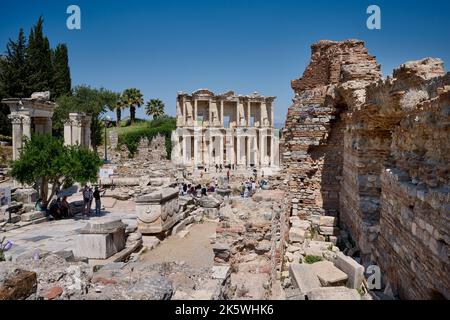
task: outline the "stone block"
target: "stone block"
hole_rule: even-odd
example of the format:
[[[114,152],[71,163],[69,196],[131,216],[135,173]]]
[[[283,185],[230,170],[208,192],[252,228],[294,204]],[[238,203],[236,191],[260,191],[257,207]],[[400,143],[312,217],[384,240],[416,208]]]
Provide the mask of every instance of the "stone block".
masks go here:
[[[303,243],[305,239],[306,235],[306,231],[304,229],[293,227],[291,227],[289,231],[289,241],[292,243],[298,242],[299,243]]]
[[[311,264],[311,267],[313,271],[317,276],[323,287],[324,286],[340,286],[345,285],[348,279],[347,274],[342,271],[336,267],[335,267],[333,263],[329,261],[322,261]]]
[[[27,222],[32,221],[46,217],[45,216],[45,212],[41,211],[30,211],[32,212],[27,212],[22,214],[20,217],[22,222]]]
[[[317,276],[310,265],[306,264],[291,263],[289,266],[289,273],[293,284],[295,288],[298,288],[301,292],[305,294],[310,291],[316,288],[320,288],[321,284]]]
[[[212,278],[214,279],[218,279],[224,281],[229,277],[231,273],[231,269],[230,266],[213,266],[212,269]]]
[[[322,235],[335,236],[339,235],[339,228],[335,227],[331,227],[319,226],[319,233]]]
[[[290,218],[290,222],[292,226],[293,227],[302,229],[306,230],[310,228],[311,226],[311,222],[307,220],[303,220],[298,217],[299,216],[295,216]]]
[[[125,232],[124,228],[118,228],[114,233],[80,234],[77,239],[74,254],[77,257],[85,257],[91,259],[106,259],[125,248]]]
[[[361,288],[362,283],[364,278],[364,267],[350,257],[345,255],[341,252],[338,252],[334,264],[335,266],[347,274],[348,278],[348,282],[347,286],[350,288],[357,289]]]
[[[361,300],[361,297],[357,290],[353,289],[346,288],[346,287],[341,286],[339,287],[327,287],[315,288],[307,292],[307,296],[308,300]]]
[[[227,262],[230,256],[230,249],[231,249],[229,245],[225,243],[215,243],[213,246],[213,250],[215,257],[219,259]]]
[[[328,216],[321,216],[319,220],[319,224],[320,226],[329,227],[333,227],[338,225],[338,220],[336,217]]]
[[[35,203],[38,199],[38,193],[36,190],[32,189],[17,189],[14,193],[13,198],[14,196],[15,201],[20,202],[27,204],[35,204]]]
[[[125,229],[126,227],[124,223],[122,222],[120,218],[114,218],[106,217],[100,219],[89,221],[80,231],[80,233],[85,234],[106,234],[113,233],[117,231],[117,229]]]
[[[142,236],[143,244],[143,246],[147,247],[149,249],[154,249],[160,242],[160,241],[157,237],[153,236]]]
[[[19,269],[10,269],[6,268],[0,270],[0,300],[23,300],[27,298],[32,294],[36,293],[37,287],[37,276],[35,272],[27,271]]]

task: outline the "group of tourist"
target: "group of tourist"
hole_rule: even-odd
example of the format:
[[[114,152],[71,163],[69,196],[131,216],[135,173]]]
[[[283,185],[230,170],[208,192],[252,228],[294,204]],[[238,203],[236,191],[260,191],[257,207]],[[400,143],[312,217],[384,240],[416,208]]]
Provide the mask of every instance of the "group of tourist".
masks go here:
[[[69,204],[67,200],[68,196],[63,196],[62,198],[60,197],[54,199],[49,203],[48,209],[45,207],[43,199],[39,198],[35,204],[35,211],[46,211],[48,217],[52,219],[59,220],[65,218],[70,218],[74,217],[74,215]],[[82,190],[83,202],[83,212],[82,217],[83,219],[89,217],[91,213],[92,202],[95,200],[95,215],[99,216],[101,212],[101,192],[105,192],[104,190],[100,190],[98,186],[95,187],[94,190],[90,187],[86,185]]]
[[[217,181],[213,181],[209,184],[205,185],[199,184],[195,185],[187,183],[182,183],[180,186],[180,195],[184,196],[189,195],[195,197],[203,196],[207,196],[208,193],[213,193],[216,191]]]
[[[245,198],[250,197],[254,195],[258,187],[261,189],[266,189],[268,186],[268,181],[264,179],[262,179],[258,182],[255,178],[249,178],[247,179],[241,183],[240,189],[241,193],[240,192],[241,196]]]
[[[42,197],[38,199],[35,205],[35,211],[46,211],[49,218],[53,219],[58,220],[65,218],[69,218],[74,217],[69,204],[67,200],[67,196],[62,197],[64,198],[59,197],[51,201],[49,207],[48,205],[48,210],[45,208]]]
[[[83,218],[89,217],[90,216],[92,204],[93,200],[95,200],[95,209],[94,214],[98,216],[100,215],[101,211],[101,197],[100,193],[103,192],[103,194],[107,191],[105,190],[100,190],[98,186],[95,186],[94,191],[91,189],[93,188],[86,185],[83,190],[82,193],[84,203],[83,210]]]

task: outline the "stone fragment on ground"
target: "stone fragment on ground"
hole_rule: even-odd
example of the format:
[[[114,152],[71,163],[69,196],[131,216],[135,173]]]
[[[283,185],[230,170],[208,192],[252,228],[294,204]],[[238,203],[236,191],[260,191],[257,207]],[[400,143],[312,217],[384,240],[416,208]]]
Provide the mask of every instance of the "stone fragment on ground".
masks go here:
[[[361,297],[357,290],[348,288],[346,287],[340,286],[338,287],[327,287],[315,288],[310,290],[306,294],[308,300],[361,300]]]

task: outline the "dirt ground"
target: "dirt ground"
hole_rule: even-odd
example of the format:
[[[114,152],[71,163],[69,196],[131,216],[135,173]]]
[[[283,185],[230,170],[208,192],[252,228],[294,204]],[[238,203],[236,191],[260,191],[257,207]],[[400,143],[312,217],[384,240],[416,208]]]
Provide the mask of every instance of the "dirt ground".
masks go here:
[[[190,227],[189,232],[183,239],[177,235],[173,235],[163,241],[154,249],[143,254],[139,260],[154,263],[179,261],[183,261],[187,264],[193,267],[198,267],[213,266],[214,258],[212,247],[209,240],[211,236],[215,233],[217,224],[213,222],[206,222],[199,224],[194,224]]]

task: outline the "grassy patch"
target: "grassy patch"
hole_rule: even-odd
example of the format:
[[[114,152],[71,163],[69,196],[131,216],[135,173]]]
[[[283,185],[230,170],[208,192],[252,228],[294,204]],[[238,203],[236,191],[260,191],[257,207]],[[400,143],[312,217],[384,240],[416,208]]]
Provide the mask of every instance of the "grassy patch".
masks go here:
[[[323,259],[323,258],[318,256],[312,255],[307,255],[305,258],[305,263],[310,264],[311,264],[322,261]]]
[[[147,121],[138,121],[131,126],[127,126],[118,128],[111,128],[108,130],[117,130],[119,146],[124,145],[126,146],[129,152],[129,156],[133,157],[137,150],[141,138],[147,137],[149,141],[158,134],[164,135],[168,159],[170,159],[172,146],[171,141],[171,132],[176,129],[176,120],[172,117],[163,117],[163,118]]]

